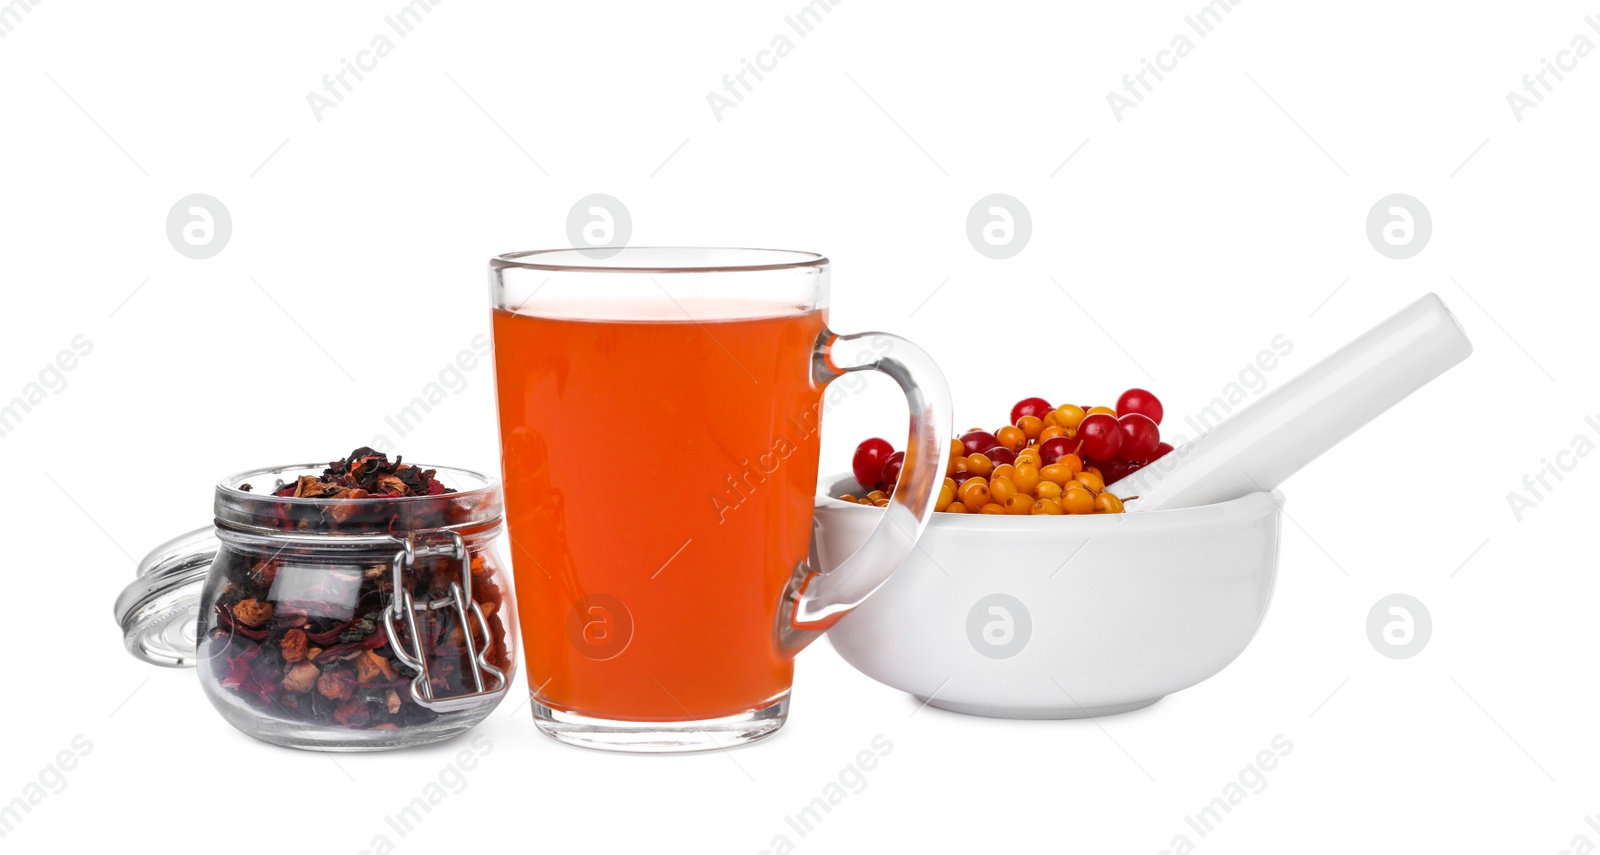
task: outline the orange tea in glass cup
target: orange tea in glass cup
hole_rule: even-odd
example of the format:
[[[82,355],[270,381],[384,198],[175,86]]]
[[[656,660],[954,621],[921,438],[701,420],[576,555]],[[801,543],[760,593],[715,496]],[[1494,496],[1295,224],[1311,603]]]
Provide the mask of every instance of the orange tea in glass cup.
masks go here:
[[[935,507],[951,425],[947,392],[938,370],[919,348],[886,333],[838,336],[827,328],[828,259],[812,253],[745,249],[625,248],[618,250],[553,250],[505,255],[491,261],[497,392],[506,510],[534,717],[541,730],[562,741],[594,748],[650,752],[694,751],[749,742],[778,730],[786,717],[795,653],[878,587],[912,547]],[[825,384],[858,369],[884,371],[905,389],[913,413],[906,465],[880,527],[848,562],[823,577],[808,566]]]

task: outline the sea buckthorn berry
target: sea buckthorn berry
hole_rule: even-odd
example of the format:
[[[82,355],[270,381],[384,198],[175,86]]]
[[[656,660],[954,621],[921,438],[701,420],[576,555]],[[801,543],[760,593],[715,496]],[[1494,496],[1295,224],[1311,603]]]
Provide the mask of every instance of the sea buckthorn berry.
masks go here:
[[[970,471],[968,458],[964,457],[955,457],[951,462],[951,467],[950,478],[957,474]]]
[[[1002,504],[1010,497],[1016,495],[1019,491],[1015,484],[1006,476],[996,475],[989,480],[989,488],[991,496],[994,501]]]
[[[1017,457],[1016,452],[1002,445],[998,445],[985,450],[984,455],[991,459],[996,465],[1003,464],[1013,463]]]
[[[1021,429],[1013,425],[1007,425],[994,432],[999,445],[1010,449],[1014,452],[1020,452],[1027,444],[1027,438]]]
[[[876,507],[887,507],[889,503],[890,503],[888,498],[876,500],[872,504]]]
[[[1067,429],[1059,426],[1050,426],[1046,425],[1041,431],[1038,437],[1038,442],[1040,445],[1049,440],[1056,437],[1064,437],[1067,433]]]
[[[948,477],[956,483],[956,489],[958,496],[960,486],[968,480],[979,476],[971,472],[963,470]]]
[[[1116,418],[1117,412],[1113,408],[1102,406],[1091,407],[1087,412],[1089,414],[1105,414]]]
[[[951,440],[950,455],[953,457],[960,457],[965,456],[964,446],[961,440],[958,438]]]
[[[1116,457],[1120,449],[1123,438],[1115,416],[1100,413],[1090,413],[1079,426],[1078,436],[1081,441],[1081,455],[1096,460],[1110,460]]]
[[[1094,498],[1094,508],[1096,513],[1123,513],[1125,510],[1123,503],[1118,497],[1110,493],[1102,493]]]
[[[1019,491],[1032,496],[1041,480],[1040,469],[1030,464],[1018,464],[1011,479]]]
[[[1089,471],[1084,471],[1076,474],[1074,480],[1081,484],[1087,489],[1097,493],[1105,490],[1105,485],[1102,477],[1097,473]]]
[[[1092,513],[1094,509],[1094,498],[1088,490],[1077,487],[1071,487],[1064,491],[1061,500],[1061,505],[1067,513],[1076,515]]]
[[[1060,426],[1056,411],[1052,409],[1042,415],[1042,421],[1045,428],[1056,427]]]
[[[999,444],[995,435],[985,430],[975,429],[962,434],[960,438],[962,445],[961,456],[968,456],[974,454],[980,454],[987,449]]]
[[[1001,515],[1005,513],[1004,507],[999,503],[991,502],[984,505],[980,508],[979,512],[983,514]]]
[[[1054,499],[1045,498],[1034,501],[1031,512],[1035,515],[1060,515],[1064,513],[1064,509],[1061,503]]]
[[[1084,471],[1084,465],[1082,459],[1076,454],[1068,454],[1056,461],[1061,465],[1069,466],[1074,475]]]
[[[995,463],[986,455],[979,453],[970,454],[965,460],[967,470],[981,476],[988,476],[992,471]]]
[[[857,502],[858,498],[852,494],[846,493],[839,497],[841,501],[853,502]]]
[[[949,505],[955,498],[955,485],[947,478],[945,484],[941,486],[940,492],[935,504],[935,508],[943,508]]]
[[[887,498],[888,494],[881,490],[873,490],[867,494],[865,498],[874,501],[881,499]]]
[[[1061,486],[1048,480],[1043,480],[1037,486],[1035,492],[1036,497],[1042,499],[1059,499],[1063,491]]]
[[[1064,404],[1056,408],[1057,424],[1063,427],[1076,429],[1086,414],[1082,408],[1071,404]]]
[[[1031,515],[1034,501],[1033,497],[1021,493],[1017,493],[1008,498],[1003,504],[1007,515]]]
[[[956,501],[944,508],[944,512],[955,513],[966,513],[967,509],[963,503],[959,501]]]
[[[1063,486],[1073,479],[1074,474],[1069,467],[1057,463],[1044,466],[1039,471],[1041,478],[1058,486]]]
[[[1037,397],[1029,397],[1017,402],[1012,408],[1010,416],[1012,424],[1017,424],[1022,417],[1027,416],[1041,417],[1047,412],[1051,411],[1052,407],[1045,399]]]
[[[1024,435],[1030,440],[1036,439],[1039,435],[1043,428],[1043,423],[1041,417],[1030,415],[1024,415],[1016,422],[1016,426],[1023,431]]]
[[[995,467],[989,475],[989,479],[991,483],[991,488],[994,481],[1000,478],[1010,479],[1014,476],[1016,469],[1013,464],[1000,464]]]
[[[968,511],[976,512],[985,504],[991,502],[991,495],[986,481],[980,477],[974,477],[963,483],[957,492],[960,500],[966,507]]]

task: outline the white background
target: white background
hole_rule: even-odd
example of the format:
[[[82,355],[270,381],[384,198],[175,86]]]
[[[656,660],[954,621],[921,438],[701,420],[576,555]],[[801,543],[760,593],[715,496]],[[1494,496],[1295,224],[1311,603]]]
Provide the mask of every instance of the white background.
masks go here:
[[[992,426],[1023,395],[1108,404],[1130,384],[1156,390],[1172,419],[1205,407],[1276,334],[1295,342],[1274,386],[1425,291],[1440,292],[1476,343],[1474,356],[1292,479],[1280,578],[1271,610],[1251,647],[1221,675],[1138,713],[1091,722],[1005,722],[943,714],[855,673],[824,643],[801,655],[789,726],[759,747],[674,758],[611,757],[554,744],[509,702],[479,729],[493,749],[399,850],[468,845],[559,850],[758,852],[786,832],[799,851],[1040,850],[1156,853],[1187,832],[1197,851],[1537,851],[1568,849],[1600,806],[1594,721],[1594,517],[1600,462],[1583,461],[1518,521],[1507,497],[1600,414],[1595,361],[1596,104],[1600,58],[1586,57],[1518,122],[1505,97],[1582,32],[1595,4],[1241,4],[1119,123],[1105,97],[1173,38],[1202,0],[1132,4],[841,3],[719,122],[705,97],[782,31],[802,0],[652,4],[442,3],[319,122],[305,98],[385,27],[402,1],[338,3],[44,3],[15,14],[0,45],[0,268],[5,286],[0,402],[20,393],[80,333],[94,348],[0,443],[7,486],[6,708],[0,801],[19,795],[81,733],[93,748],[0,843],[20,851],[130,842],[188,850],[359,851],[467,745],[333,759],[254,743],[210,711],[190,673],[155,670],[123,654],[110,606],[144,551],[207,520],[213,481],[247,467],[326,457],[369,441],[488,324],[484,262],[496,252],[565,245],[567,211],[580,196],[608,192],[629,207],[635,243],[773,246],[824,251],[834,260],[832,326],[896,330],[931,349],[954,385],[959,423]],[[410,459],[497,469],[491,370],[483,367],[396,446]],[[903,431],[904,406],[888,382],[830,413],[823,469],[841,470],[859,438]],[[1415,659],[1387,660],[1366,639],[1367,610],[1394,591],[1418,596],[1433,615],[1433,640]],[[989,193],[1011,193],[1032,211],[1032,241],[1011,260],[985,259],[965,239],[967,209]],[[1386,259],[1365,238],[1367,210],[1389,193],[1411,193],[1432,211],[1432,241],[1411,260]],[[232,212],[232,240],[211,260],[183,258],[165,239],[167,210],[189,193],[213,194]],[[1295,746],[1267,780],[1203,840],[1184,824],[1280,733]],[[881,733],[894,750],[803,840],[784,824]],[[596,426],[611,442],[631,431],[672,432],[619,405]],[[642,484],[642,505],[672,489]]]

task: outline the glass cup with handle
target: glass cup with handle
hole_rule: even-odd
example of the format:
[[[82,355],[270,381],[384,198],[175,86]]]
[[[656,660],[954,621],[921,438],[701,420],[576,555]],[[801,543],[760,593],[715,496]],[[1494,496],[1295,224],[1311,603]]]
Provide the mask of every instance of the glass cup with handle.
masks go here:
[[[645,752],[694,751],[742,744],[774,733],[786,720],[795,654],[882,585],[912,548],[935,510],[952,433],[949,394],[938,368],[922,349],[890,333],[838,334],[827,327],[829,260],[815,253],[759,249],[629,247],[618,250],[559,249],[506,254],[490,261],[496,377],[505,502],[534,720],[545,733],[563,742],[599,749]],[[909,405],[910,427],[904,465],[881,522],[854,556],[824,576],[809,565],[822,416],[829,382],[850,372],[887,373],[903,389]]]

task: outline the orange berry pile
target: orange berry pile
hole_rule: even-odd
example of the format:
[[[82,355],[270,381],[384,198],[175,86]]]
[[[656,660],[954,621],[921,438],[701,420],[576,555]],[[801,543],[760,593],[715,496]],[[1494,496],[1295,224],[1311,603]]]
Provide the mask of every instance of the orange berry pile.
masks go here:
[[[1156,426],[1162,416],[1159,400],[1144,390],[1130,390],[1119,399],[1119,408],[1125,411],[1120,421],[1116,409],[1101,407],[1085,408],[1069,404],[1053,407],[1042,398],[1027,398],[1012,408],[1012,422],[992,432],[976,428],[951,441],[944,482],[936,504],[939,512],[1011,515],[1052,515],[1111,514],[1124,512],[1123,500],[1106,489],[1108,481],[1120,479],[1172,449],[1160,441]],[[857,481],[867,492],[864,497],[846,493],[840,499],[866,505],[886,506],[906,456],[881,438],[870,438],[858,446],[851,464]]]

